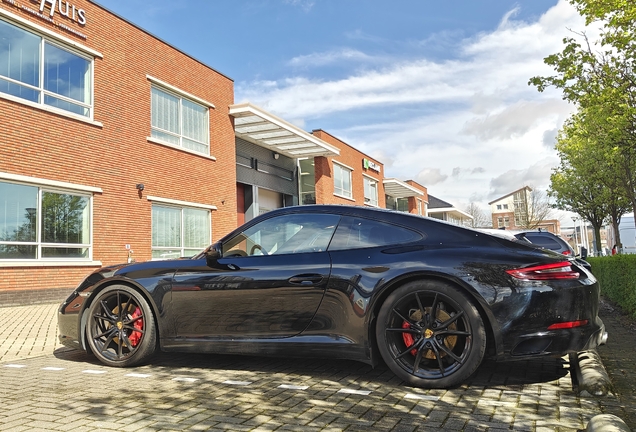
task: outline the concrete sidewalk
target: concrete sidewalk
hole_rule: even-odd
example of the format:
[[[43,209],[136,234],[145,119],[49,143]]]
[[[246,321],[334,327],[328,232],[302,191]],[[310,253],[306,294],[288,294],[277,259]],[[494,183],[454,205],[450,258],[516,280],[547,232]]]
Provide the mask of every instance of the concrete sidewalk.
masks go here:
[[[51,354],[58,348],[62,347],[58,341],[57,330],[57,313],[60,303],[50,304],[0,308],[0,362],[10,361]]]

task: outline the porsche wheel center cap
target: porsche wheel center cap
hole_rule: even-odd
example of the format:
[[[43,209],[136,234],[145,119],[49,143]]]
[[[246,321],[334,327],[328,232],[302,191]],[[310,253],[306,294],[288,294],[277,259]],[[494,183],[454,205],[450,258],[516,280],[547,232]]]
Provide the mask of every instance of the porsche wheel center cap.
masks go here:
[[[124,329],[123,328],[123,322],[119,321],[116,324],[117,328],[120,330]]]
[[[430,339],[432,336],[433,338],[434,332],[430,329],[426,329],[424,332],[424,334],[425,338]]]

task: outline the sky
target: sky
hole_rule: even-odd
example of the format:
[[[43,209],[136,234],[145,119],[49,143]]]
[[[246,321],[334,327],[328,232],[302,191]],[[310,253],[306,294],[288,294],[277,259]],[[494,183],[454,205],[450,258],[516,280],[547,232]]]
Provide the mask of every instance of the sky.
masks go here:
[[[584,21],[566,0],[237,0],[97,0],[98,3],[234,80],[236,102],[251,102],[308,131],[322,129],[384,163],[386,177],[413,180],[427,187],[429,193],[464,210],[472,200],[489,213],[488,203],[526,185],[546,191],[551,171],[560,163],[553,145],[557,132],[574,109],[554,88],[541,93],[527,83],[531,77],[552,75],[554,71],[543,63],[545,56],[562,51],[562,39],[584,29]]]

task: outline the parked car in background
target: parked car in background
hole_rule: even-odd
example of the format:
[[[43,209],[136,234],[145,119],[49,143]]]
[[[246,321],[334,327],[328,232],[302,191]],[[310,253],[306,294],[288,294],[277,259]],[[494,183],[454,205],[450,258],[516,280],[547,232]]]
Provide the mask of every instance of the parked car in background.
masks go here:
[[[264,356],[331,357],[361,361],[374,365],[383,360],[406,385],[430,388],[446,388],[461,384],[476,371],[484,358],[515,359],[562,355],[598,347],[607,337],[602,320],[598,316],[599,286],[595,277],[571,258],[535,247],[525,241],[509,240],[429,218],[386,210],[347,206],[305,205],[274,210],[253,219],[191,258],[116,265],[92,272],[60,306],[58,318],[60,341],[65,345],[87,350],[107,366],[128,367],[148,361],[155,350]]]
[[[528,241],[528,242],[545,249],[553,250],[566,256],[575,257],[578,263],[591,271],[591,266],[585,259],[577,258],[575,253],[571,246],[562,238],[550,232],[542,230],[530,230],[526,231],[508,231],[518,239]],[[581,258],[586,258],[585,256]]]
[[[549,249],[567,256],[574,256],[575,254],[571,246],[564,240],[560,237],[550,232],[541,230],[530,230],[526,231],[511,231],[512,234],[519,239],[526,240],[531,243],[546,249]]]

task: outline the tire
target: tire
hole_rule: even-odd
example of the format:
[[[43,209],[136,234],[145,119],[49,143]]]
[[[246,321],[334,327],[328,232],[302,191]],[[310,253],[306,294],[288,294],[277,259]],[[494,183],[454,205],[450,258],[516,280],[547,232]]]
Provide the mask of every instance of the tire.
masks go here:
[[[146,361],[154,354],[157,340],[156,331],[152,310],[141,294],[134,289],[123,285],[112,285],[99,292],[89,308],[89,316],[86,330],[88,346],[98,360],[107,365],[117,367],[130,367]]]
[[[376,330],[376,338],[381,356],[390,369],[400,378],[411,386],[426,388],[447,388],[459,385],[474,373],[483,360],[486,348],[486,335],[484,323],[478,311],[466,295],[458,288],[449,284],[437,281],[416,281],[404,285],[390,294],[382,305],[377,319]]]

